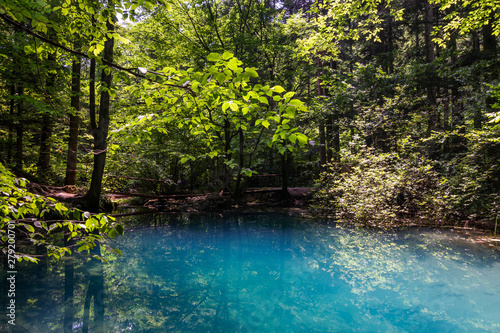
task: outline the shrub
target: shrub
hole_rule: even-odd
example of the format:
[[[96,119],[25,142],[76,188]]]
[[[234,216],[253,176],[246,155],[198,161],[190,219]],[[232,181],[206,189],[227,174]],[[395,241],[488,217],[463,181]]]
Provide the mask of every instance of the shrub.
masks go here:
[[[370,149],[364,149],[356,155],[349,158],[354,162],[350,165],[333,166],[321,176],[319,188],[316,192],[313,207],[314,212],[320,215],[333,217],[340,221],[367,224],[391,224],[399,219],[412,217],[427,218],[435,220],[443,218],[447,202],[444,189],[440,186],[442,182],[430,162],[421,160],[416,156],[412,158],[402,158],[396,153],[382,154]]]

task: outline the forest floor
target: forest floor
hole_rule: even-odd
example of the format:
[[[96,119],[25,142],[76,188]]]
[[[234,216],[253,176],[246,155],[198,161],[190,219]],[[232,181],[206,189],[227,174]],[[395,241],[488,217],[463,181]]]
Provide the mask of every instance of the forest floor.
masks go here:
[[[312,197],[311,187],[293,187],[288,189],[289,195],[284,195],[280,188],[250,188],[236,200],[228,193],[210,193],[206,194],[194,193],[183,193],[168,195],[154,195],[135,193],[111,193],[106,195],[109,207],[120,210],[115,216],[119,216],[158,212],[188,212],[211,213],[225,211],[282,211],[293,215],[310,216],[308,206]],[[401,223],[388,227],[434,227],[450,229],[459,233],[477,243],[482,243],[500,249],[500,235],[493,235],[495,221],[480,220],[476,221],[465,221],[451,224],[441,223],[429,226],[429,222],[416,218],[402,220]],[[59,201],[77,205],[82,196],[82,190],[74,187],[56,187],[30,183],[28,189],[33,193],[53,198]],[[379,226],[386,229],[388,226]]]
[[[198,194],[194,193],[185,193],[169,195],[152,195],[121,193],[116,193],[108,194],[109,199],[114,202],[118,203],[120,207],[127,207],[140,206],[163,212],[216,212],[224,210],[265,209],[269,209],[286,208],[306,211],[310,198],[311,189],[304,187],[288,188],[288,195],[284,195],[280,188],[250,188],[236,199],[229,194],[224,192],[218,193]],[[132,206],[128,206],[131,202]]]

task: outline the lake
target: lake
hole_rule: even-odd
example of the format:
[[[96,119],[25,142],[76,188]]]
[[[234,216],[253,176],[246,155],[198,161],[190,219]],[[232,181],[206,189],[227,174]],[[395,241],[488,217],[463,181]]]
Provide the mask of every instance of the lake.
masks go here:
[[[144,215],[129,217],[123,220],[127,227],[125,235],[110,241],[109,245],[123,251],[122,257],[100,248],[108,264],[80,256],[70,257],[61,262],[45,261],[38,265],[18,264],[16,304],[17,316],[13,332],[308,332],[500,332],[500,264],[498,251],[472,242],[451,231],[412,228],[400,230],[355,229],[284,214],[231,213],[209,216],[180,214]],[[4,283],[0,298],[5,309],[7,291]],[[4,314],[0,329],[5,328],[7,318]],[[2,271],[2,280],[6,281],[6,273]]]

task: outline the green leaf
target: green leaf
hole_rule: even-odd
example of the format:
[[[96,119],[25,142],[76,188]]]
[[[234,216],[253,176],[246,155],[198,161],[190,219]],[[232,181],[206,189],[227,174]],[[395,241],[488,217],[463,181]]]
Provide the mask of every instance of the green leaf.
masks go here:
[[[302,106],[304,103],[301,101],[297,99],[293,99],[288,103],[291,105],[298,106]]]
[[[220,54],[216,53],[211,53],[207,56],[207,60],[210,61],[211,61],[215,62],[220,60],[221,58]]]
[[[257,72],[254,68],[245,68],[245,73],[249,74],[250,77],[255,77],[255,78],[259,77],[258,73]],[[256,90],[258,90],[257,88]]]
[[[306,144],[308,140],[307,136],[303,135],[305,134],[300,133],[296,133],[297,138],[299,142],[299,144],[304,145]]]
[[[231,59],[234,55],[233,53],[227,51],[223,53],[222,58],[223,60],[227,60]]]
[[[271,88],[271,90],[277,93],[281,93],[285,91],[285,89],[281,86],[275,86]]]
[[[229,108],[230,106],[231,110],[235,112],[239,110],[239,108],[238,104],[233,101],[230,101],[229,104]]]

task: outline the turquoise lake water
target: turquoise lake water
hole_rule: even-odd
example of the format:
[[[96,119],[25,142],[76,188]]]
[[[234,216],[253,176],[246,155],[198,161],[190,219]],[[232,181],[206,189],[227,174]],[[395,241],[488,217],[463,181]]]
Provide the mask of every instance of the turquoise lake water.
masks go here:
[[[80,257],[68,259],[61,263],[45,262],[37,266],[18,265],[16,304],[16,326],[11,328],[13,332],[209,332],[500,332],[500,271],[499,252],[482,245],[475,244],[450,231],[419,229],[387,231],[348,228],[280,214],[253,214],[206,216],[168,215],[145,215],[129,218],[126,222],[129,227],[125,235],[112,241],[111,245],[120,249],[124,256],[117,256],[102,249],[108,264]],[[0,297],[2,304],[6,304],[6,291],[4,285]],[[6,327],[6,317],[4,313],[1,323],[0,331]]]

